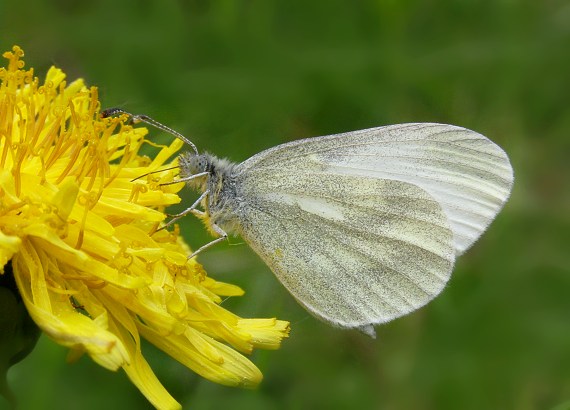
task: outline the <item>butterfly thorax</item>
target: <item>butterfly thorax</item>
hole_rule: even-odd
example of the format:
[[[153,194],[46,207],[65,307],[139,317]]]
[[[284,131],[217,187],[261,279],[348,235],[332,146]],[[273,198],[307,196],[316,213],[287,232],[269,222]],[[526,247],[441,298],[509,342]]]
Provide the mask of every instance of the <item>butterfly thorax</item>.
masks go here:
[[[232,210],[238,209],[240,200],[236,192],[237,190],[235,171],[237,164],[231,162],[225,159],[221,159],[207,153],[199,155],[190,152],[186,152],[180,156],[179,161],[181,178],[186,178],[200,173],[207,172],[205,176],[189,180],[188,186],[201,192],[208,191],[208,195],[204,199],[201,204],[210,223],[216,224],[228,233],[236,233],[239,225],[234,213]]]

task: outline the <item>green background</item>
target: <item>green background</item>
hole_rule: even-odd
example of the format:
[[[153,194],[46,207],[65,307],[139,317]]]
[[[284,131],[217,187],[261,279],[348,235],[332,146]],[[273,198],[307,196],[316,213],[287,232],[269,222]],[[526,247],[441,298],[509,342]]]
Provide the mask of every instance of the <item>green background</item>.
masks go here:
[[[145,350],[160,379],[185,408],[200,409],[491,409],[564,409],[570,407],[570,164],[570,4],[563,0],[425,1],[254,1],[87,1],[57,0],[38,2],[0,1],[0,50],[8,50],[14,43],[24,47],[27,63],[42,77],[52,63],[64,69],[71,79],[79,77],[98,87],[104,107],[120,106],[132,112],[148,114],[189,136],[199,148],[239,161],[276,144],[295,139],[403,122],[432,121],[461,125],[485,134],[509,152],[516,175],[512,198],[482,239],[458,261],[452,280],[440,297],[423,309],[379,328],[376,341],[356,332],[338,330],[316,321],[295,303],[270,272],[238,238],[205,252],[201,259],[211,276],[243,286],[246,296],[225,301],[227,307],[244,316],[281,318],[292,321],[291,336],[278,351],[256,353],[252,358],[266,377],[257,391],[224,387],[205,381],[147,345]],[[66,350],[43,337],[33,353],[10,371],[10,380],[23,409],[142,409],[151,407],[123,374],[107,372],[85,357],[73,365],[65,364]],[[184,222],[185,233],[194,247],[209,240],[200,224],[188,218]],[[196,195],[186,192],[187,201]]]

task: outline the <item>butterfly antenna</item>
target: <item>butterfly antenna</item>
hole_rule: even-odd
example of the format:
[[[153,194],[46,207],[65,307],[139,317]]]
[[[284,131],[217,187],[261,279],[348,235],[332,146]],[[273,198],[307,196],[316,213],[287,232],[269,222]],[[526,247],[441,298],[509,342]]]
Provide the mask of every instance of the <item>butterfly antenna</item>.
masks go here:
[[[130,113],[119,108],[111,108],[101,112],[101,117],[104,118],[120,114],[125,114],[129,116],[134,123],[143,122],[156,128],[172,135],[179,139],[188,145],[192,148],[196,155],[199,155],[197,148],[191,141],[184,136],[178,132],[146,115],[134,115]]]

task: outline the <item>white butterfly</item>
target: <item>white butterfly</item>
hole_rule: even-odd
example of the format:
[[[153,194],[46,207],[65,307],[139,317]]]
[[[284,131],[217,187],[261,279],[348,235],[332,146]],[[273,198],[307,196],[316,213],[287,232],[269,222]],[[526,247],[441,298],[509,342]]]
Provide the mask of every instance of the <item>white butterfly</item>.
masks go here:
[[[235,164],[208,154],[199,154],[193,145],[183,137],[195,150],[180,155],[181,179],[202,191],[201,198],[179,216],[192,212],[208,219],[213,232],[219,235],[218,239],[199,249],[196,253],[227,237],[227,233],[239,234],[265,262],[294,297],[312,314],[330,324],[344,328],[358,328],[374,337],[373,325],[384,323],[420,308],[440,293],[449,279],[456,258],[473,244],[486,229],[509,197],[513,181],[513,172],[508,157],[502,149],[481,134],[457,126],[427,123],[388,126],[328,136],[293,141],[264,151],[239,164]],[[195,209],[201,201],[204,212]]]

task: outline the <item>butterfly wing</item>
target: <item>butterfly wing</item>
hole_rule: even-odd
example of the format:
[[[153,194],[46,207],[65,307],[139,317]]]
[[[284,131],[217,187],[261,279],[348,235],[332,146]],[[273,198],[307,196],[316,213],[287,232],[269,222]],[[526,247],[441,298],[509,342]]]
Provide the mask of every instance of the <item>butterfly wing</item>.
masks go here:
[[[342,134],[295,141],[264,151],[241,164],[240,168],[253,182],[258,178],[267,178],[274,172],[297,172],[301,169],[308,173],[316,171],[328,172],[334,175],[349,175],[378,178],[404,182],[420,187],[441,205],[452,230],[455,251],[458,256],[471,246],[486,229],[509,197],[513,181],[513,172],[508,158],[502,149],[481,134],[457,126],[426,123],[387,126]]]
[[[239,216],[241,235],[260,256],[297,300],[316,316],[337,326],[349,328],[357,327],[373,335],[370,325],[383,323],[419,308],[441,292],[450,275],[454,260],[453,237],[447,218],[439,203],[422,189],[406,182],[327,172],[312,169],[282,170],[269,168],[250,174],[244,173],[239,183],[238,196],[247,199],[246,204],[235,213]]]

